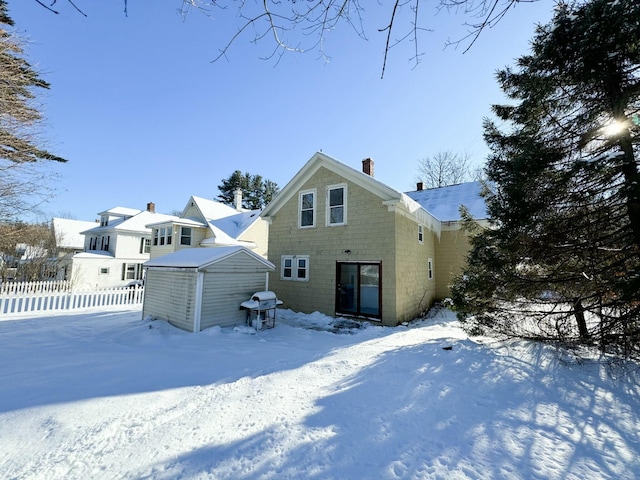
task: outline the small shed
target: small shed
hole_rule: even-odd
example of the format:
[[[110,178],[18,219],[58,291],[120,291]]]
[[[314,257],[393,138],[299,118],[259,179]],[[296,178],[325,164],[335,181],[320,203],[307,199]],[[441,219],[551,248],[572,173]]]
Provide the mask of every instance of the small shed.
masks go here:
[[[143,307],[143,318],[149,317],[164,320],[179,328],[193,332],[197,332],[213,326],[223,327],[244,324],[247,316],[246,310],[240,308],[240,304],[257,291],[268,290],[268,276],[275,268],[272,263],[242,245],[210,248],[189,248],[147,261],[144,265],[146,271]]]

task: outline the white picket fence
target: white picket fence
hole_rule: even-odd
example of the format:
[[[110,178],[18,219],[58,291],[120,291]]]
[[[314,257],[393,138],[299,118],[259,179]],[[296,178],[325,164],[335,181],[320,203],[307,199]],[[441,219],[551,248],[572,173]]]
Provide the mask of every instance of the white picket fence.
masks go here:
[[[133,287],[125,287],[88,291],[52,291],[0,294],[0,316],[6,315],[31,314],[60,311],[69,311],[86,309],[98,307],[133,306],[142,304],[144,289],[143,285]]]
[[[0,282],[0,296],[9,295],[40,293],[51,292],[66,292],[71,290],[72,285],[70,281],[66,280],[51,280],[47,281],[21,282]]]

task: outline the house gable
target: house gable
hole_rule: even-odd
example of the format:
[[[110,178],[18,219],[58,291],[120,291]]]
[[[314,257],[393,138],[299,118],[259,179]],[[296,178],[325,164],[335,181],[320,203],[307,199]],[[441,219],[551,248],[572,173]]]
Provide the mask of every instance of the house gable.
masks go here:
[[[388,186],[369,175],[348,166],[321,152],[316,152],[312,157],[261,213],[262,218],[270,221],[286,203],[290,202],[292,198],[304,190],[310,179],[322,168],[334,173],[337,177],[336,184],[346,181],[369,192],[391,211],[395,211],[410,218],[434,231],[439,235],[440,229],[440,222],[410,197]],[[322,195],[326,193],[324,189],[316,195]]]

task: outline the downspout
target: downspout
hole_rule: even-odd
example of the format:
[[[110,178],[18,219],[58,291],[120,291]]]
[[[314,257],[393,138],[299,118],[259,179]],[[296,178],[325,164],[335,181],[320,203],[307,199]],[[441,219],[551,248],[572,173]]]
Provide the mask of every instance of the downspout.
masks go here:
[[[269,271],[265,272],[265,291],[268,291],[269,289]]]
[[[197,270],[196,286],[195,303],[194,315],[193,332],[196,333],[200,331],[201,325],[202,302],[204,281],[204,271]]]

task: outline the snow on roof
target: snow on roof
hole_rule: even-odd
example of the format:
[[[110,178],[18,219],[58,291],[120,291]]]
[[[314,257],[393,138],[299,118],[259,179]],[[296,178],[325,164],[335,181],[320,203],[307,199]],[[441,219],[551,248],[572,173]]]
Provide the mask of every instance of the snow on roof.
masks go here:
[[[224,246],[213,248],[191,248],[183,249],[173,253],[152,259],[144,263],[144,267],[162,267],[185,268],[197,268],[206,266],[238,253],[243,252],[251,256],[267,266],[271,269],[275,268],[273,264],[242,246]]]
[[[170,215],[146,211],[139,211],[136,215],[126,219],[122,218],[113,220],[110,220],[108,225],[104,226],[99,225],[81,233],[96,233],[100,231],[115,230],[121,231],[144,232],[149,232],[148,224],[161,223],[179,218],[171,215]]]
[[[132,216],[137,215],[142,210],[125,207],[116,206],[110,209],[97,213],[100,215],[108,214],[112,215],[123,216]]]
[[[461,220],[459,209],[464,205],[474,219],[484,219],[488,218],[488,214],[485,200],[480,195],[483,188],[483,182],[475,181],[437,188],[408,192],[405,194],[413,199],[440,221],[457,221]]]
[[[117,224],[115,227],[118,230],[144,231],[149,230],[146,225],[153,223],[162,222],[178,218],[175,216],[146,211],[142,211],[136,215]]]
[[[191,197],[206,220],[210,220],[223,218],[239,213],[236,209],[228,205],[216,201],[195,196]]]
[[[57,246],[63,248],[68,248],[72,249],[76,248],[81,249],[84,247],[84,235],[81,233],[98,225],[94,222],[68,219],[54,217],[52,220]]]
[[[94,250],[96,251],[86,252],[82,252],[78,253],[73,256],[75,258],[84,258],[103,259],[106,257],[110,258],[114,258],[113,254],[107,251],[102,251]]]
[[[232,238],[236,239],[251,225],[260,218],[260,210],[253,210],[255,211],[239,212],[235,211],[235,214],[223,218],[215,219],[209,221],[210,225],[224,232],[224,233]]]

